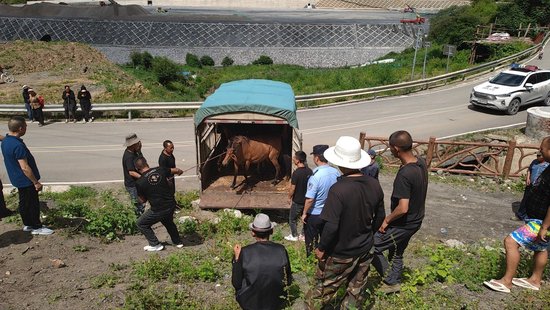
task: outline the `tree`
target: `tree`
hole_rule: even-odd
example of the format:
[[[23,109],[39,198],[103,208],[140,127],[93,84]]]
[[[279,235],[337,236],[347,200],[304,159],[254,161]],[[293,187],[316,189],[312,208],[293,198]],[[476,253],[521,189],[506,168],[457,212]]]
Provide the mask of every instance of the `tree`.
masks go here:
[[[168,85],[172,81],[176,81],[178,78],[178,74],[179,68],[177,64],[169,59],[165,57],[155,57],[153,60],[152,67],[153,71],[157,77],[158,81],[164,86]]]

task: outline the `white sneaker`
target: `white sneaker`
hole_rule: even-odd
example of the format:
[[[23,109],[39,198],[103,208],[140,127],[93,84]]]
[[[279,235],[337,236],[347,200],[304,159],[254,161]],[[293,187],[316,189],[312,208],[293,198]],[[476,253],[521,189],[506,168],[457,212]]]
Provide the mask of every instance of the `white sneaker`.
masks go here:
[[[286,240],[295,242],[298,241],[298,237],[294,237],[291,233],[290,235],[284,237],[285,240],[286,238]]]
[[[183,248],[184,245],[182,244],[177,244],[176,247],[179,248]]]
[[[68,123],[69,120],[67,119],[65,119],[65,123]]]
[[[38,229],[33,229],[31,232],[31,234],[36,235],[50,235],[54,233],[54,231],[46,227],[42,227]]]
[[[159,245],[153,246],[148,245],[143,248],[146,251],[154,252],[155,251],[160,251],[164,249],[164,246],[161,244],[157,244]]]
[[[33,229],[29,226],[24,225],[22,230],[26,232],[31,232]]]

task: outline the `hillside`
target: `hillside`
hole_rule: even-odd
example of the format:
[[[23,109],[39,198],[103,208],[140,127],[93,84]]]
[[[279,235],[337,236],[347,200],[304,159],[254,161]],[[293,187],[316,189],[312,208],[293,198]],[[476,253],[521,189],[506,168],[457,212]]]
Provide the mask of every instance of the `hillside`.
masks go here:
[[[64,85],[70,85],[73,90],[79,89],[81,85],[85,85],[92,92],[95,102],[108,102],[113,101],[113,97],[120,97],[119,94],[124,94],[125,99],[146,99],[149,90],[145,89],[139,81],[124,72],[117,66],[113,64],[100,52],[85,44],[64,42],[16,41],[7,43],[0,43],[0,65],[9,68],[9,72],[14,76],[16,81],[12,84],[0,83],[0,104],[21,103],[21,89],[22,85],[28,85],[45,97],[47,103],[62,103],[61,96]]]

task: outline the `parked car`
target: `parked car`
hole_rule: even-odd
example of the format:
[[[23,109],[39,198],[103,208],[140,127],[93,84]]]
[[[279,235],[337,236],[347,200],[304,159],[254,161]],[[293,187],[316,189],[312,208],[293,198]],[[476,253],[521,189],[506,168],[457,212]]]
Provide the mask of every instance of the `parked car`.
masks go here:
[[[513,65],[511,69],[503,71],[488,81],[479,85],[474,87],[470,95],[470,103],[475,107],[480,107],[504,111],[510,115],[516,114],[521,106],[538,102],[542,102],[545,106],[550,106],[550,70],[541,70],[535,66],[523,66]]]

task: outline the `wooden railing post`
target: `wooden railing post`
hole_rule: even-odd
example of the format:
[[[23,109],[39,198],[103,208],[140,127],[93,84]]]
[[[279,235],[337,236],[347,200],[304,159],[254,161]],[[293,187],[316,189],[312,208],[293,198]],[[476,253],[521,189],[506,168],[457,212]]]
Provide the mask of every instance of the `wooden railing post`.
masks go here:
[[[429,138],[429,142],[428,145],[426,163],[428,168],[431,167],[431,163],[435,149],[436,145],[436,138],[432,136],[432,137]]]
[[[514,156],[516,145],[517,144],[515,140],[512,140],[508,142],[508,146],[507,153],[505,159],[502,174],[503,179],[507,179],[510,173],[512,163]]]
[[[366,133],[364,132],[360,132],[359,138],[360,146],[361,144],[361,149],[363,149],[364,151],[365,143]]]

